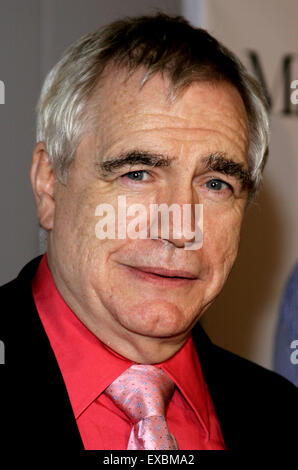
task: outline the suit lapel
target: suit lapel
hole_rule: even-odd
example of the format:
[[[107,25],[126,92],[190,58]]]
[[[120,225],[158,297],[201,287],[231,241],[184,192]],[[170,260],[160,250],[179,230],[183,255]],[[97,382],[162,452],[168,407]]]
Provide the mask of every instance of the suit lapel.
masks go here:
[[[225,355],[229,353],[213,344],[199,323],[194,328],[192,333],[193,339],[199,358],[204,378],[209,390],[221,428],[227,450],[234,448],[235,446],[234,438],[235,434],[234,422],[235,418],[235,407],[237,409],[237,405],[233,400],[233,396],[230,392],[233,387],[233,383],[234,379],[230,364]],[[239,416],[241,415],[239,409]]]

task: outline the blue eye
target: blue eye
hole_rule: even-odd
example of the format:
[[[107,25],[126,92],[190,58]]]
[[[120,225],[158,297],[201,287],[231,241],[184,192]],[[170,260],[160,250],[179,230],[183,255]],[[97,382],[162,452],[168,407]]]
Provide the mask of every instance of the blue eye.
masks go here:
[[[136,171],[130,172],[122,176],[126,176],[130,179],[134,181],[141,181],[143,180],[143,176],[146,176],[147,174],[148,173],[144,170],[138,170],[140,171]]]
[[[212,179],[207,182],[206,185],[208,188],[209,189],[216,191],[219,191],[228,187],[231,189],[231,186],[223,181],[219,179]]]

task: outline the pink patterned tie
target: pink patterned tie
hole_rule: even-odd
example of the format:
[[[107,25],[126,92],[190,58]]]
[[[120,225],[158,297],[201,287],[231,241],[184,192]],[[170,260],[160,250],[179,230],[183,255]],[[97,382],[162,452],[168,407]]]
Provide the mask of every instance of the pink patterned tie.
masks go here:
[[[117,378],[104,392],[110,396],[115,403],[130,419],[134,423],[130,436],[127,449],[132,450],[175,450],[179,448],[174,437],[169,431],[167,425],[165,416],[166,408],[174,390],[175,384],[160,368],[150,365],[146,365],[134,364]]]

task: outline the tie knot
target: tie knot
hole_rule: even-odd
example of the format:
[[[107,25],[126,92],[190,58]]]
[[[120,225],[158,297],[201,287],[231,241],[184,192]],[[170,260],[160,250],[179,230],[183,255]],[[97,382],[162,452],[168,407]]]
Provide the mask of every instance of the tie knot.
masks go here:
[[[148,365],[134,364],[117,378],[104,392],[110,396],[117,406],[124,411],[129,418],[134,422],[141,420],[150,416],[165,416],[166,407],[172,395],[175,386],[174,383],[164,371],[156,366]]]

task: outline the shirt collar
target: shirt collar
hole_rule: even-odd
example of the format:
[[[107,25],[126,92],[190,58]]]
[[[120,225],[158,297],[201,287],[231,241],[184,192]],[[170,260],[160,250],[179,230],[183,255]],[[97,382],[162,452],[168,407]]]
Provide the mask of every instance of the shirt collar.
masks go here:
[[[32,282],[33,297],[39,314],[53,350],[65,383],[73,410],[76,418],[122,373],[134,363],[112,350],[96,337],[78,318],[65,302],[56,287],[47,262],[46,252],[42,258]],[[173,380],[196,414],[206,432],[209,433],[208,408],[206,394],[206,387],[196,350],[191,335],[182,348],[168,360],[155,365],[162,368]]]
[[[190,336],[184,345],[176,354],[166,361],[158,364],[172,379],[196,414],[206,433],[209,434],[209,419],[207,393],[207,387],[203,377],[198,355],[191,336]]]

